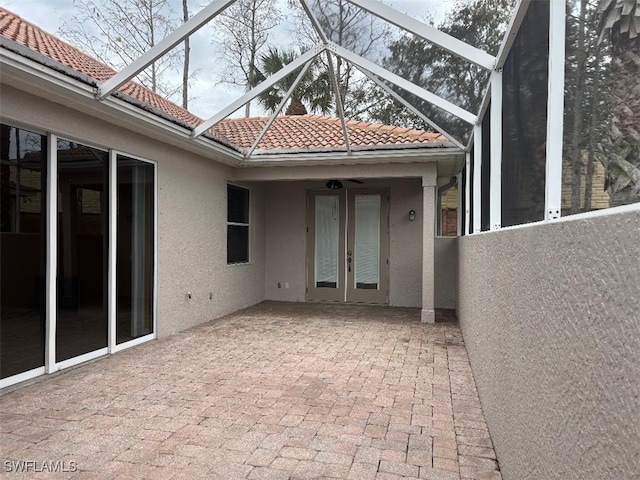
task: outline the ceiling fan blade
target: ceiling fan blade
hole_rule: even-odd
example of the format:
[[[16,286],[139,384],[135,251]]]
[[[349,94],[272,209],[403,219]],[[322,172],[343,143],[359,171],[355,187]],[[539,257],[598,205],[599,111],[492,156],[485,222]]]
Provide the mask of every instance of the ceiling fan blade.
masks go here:
[[[346,181],[358,184],[363,184],[364,182],[364,181],[357,179],[347,179]]]

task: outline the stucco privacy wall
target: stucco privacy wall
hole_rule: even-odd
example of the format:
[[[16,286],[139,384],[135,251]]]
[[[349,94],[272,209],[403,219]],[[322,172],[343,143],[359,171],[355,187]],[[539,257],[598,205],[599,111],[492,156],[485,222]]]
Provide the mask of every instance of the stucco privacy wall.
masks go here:
[[[434,284],[435,308],[455,309],[457,302],[457,277],[458,273],[457,264],[457,238],[451,237],[435,237],[434,242],[435,280]]]
[[[459,238],[459,318],[480,398],[504,478],[508,480],[543,479],[638,479],[640,473],[640,205],[596,215]]]
[[[162,336],[181,330],[258,302],[264,299],[264,202],[263,186],[238,182],[253,189],[255,210],[252,214],[252,248],[250,265],[226,266],[226,180],[232,177],[231,169],[213,161],[166,144],[157,138],[153,139],[5,85],[0,90],[0,113],[3,121],[44,133],[50,132],[95,146],[115,149],[121,152],[157,162],[158,184],[158,335]],[[193,292],[192,300],[187,299],[186,292]]]
[[[272,300],[305,301],[306,208],[306,190],[324,190],[326,182],[283,181],[266,184],[267,219],[266,288],[266,298]],[[346,188],[390,188],[390,304],[398,306],[421,307],[422,243],[422,184],[420,178],[402,179],[367,179],[362,186],[344,182]],[[455,291],[455,255],[450,239],[438,239],[436,249],[443,255],[437,264],[452,271],[443,275],[449,284],[445,292]],[[446,293],[435,297],[440,298],[447,304],[440,305],[436,303],[436,307],[453,308]],[[410,223],[408,213],[412,209],[417,211],[416,221]],[[436,271],[436,278],[440,277],[440,272]]]

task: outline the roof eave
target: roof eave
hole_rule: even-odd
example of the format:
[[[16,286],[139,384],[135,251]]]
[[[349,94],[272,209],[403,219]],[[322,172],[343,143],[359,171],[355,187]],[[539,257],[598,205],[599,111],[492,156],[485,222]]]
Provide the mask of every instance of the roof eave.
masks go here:
[[[98,81],[58,62],[9,40],[0,37],[0,68],[2,68],[2,83],[14,78],[20,82],[15,87],[49,99],[52,92],[57,91],[72,95],[75,101],[82,104],[86,113],[100,113],[100,119],[107,110],[117,121],[126,118],[146,127],[146,131],[150,136],[161,134],[168,142],[230,166],[236,166],[243,158],[241,153],[220,143],[209,136],[203,136],[196,139],[192,138],[192,129],[177,119],[169,119],[159,115],[155,108],[148,106],[143,108],[140,102],[123,93],[112,95],[101,102],[96,101],[95,96]],[[39,89],[36,81],[25,81],[24,75],[37,78],[42,85]],[[33,90],[39,90],[38,94]]]
[[[441,147],[414,148],[353,150],[350,156],[346,151],[312,152],[299,150],[295,152],[263,154],[253,156],[241,162],[240,167],[258,167],[308,165],[339,165],[347,163],[352,164],[399,163],[432,162],[436,162],[446,159],[456,158],[460,156],[464,157],[464,151],[454,146],[439,146]]]
[[[168,116],[122,92],[111,95],[99,103],[95,98],[98,81],[50,58],[4,38],[0,37],[0,65],[2,69],[2,82],[12,84],[6,80],[16,79],[15,87],[50,100],[58,94],[69,95],[75,101],[64,104],[90,114],[106,120],[122,126],[124,120],[134,123],[138,131],[155,138],[161,136],[164,141],[230,166],[253,167],[276,165],[319,165],[435,162],[442,160],[456,158],[465,152],[449,142],[429,144],[410,144],[352,147],[351,155],[341,149],[300,149],[264,151],[245,159],[240,149],[233,148],[208,135],[193,138],[193,129],[180,120]]]

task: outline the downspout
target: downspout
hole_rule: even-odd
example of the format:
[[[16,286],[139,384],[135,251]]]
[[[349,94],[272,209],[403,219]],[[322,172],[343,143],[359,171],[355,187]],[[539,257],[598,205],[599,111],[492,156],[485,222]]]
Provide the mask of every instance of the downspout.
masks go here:
[[[436,217],[437,219],[436,236],[442,236],[442,213],[441,209],[442,205],[442,195],[448,190],[457,184],[457,176],[452,176],[448,183],[438,188],[437,193],[436,211],[437,213]]]

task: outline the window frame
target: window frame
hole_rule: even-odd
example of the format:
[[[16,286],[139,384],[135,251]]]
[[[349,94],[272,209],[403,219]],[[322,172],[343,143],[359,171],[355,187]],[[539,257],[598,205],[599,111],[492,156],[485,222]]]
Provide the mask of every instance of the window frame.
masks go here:
[[[158,277],[159,203],[159,162],[91,141],[85,140],[81,137],[59,133],[27,123],[3,117],[2,124],[46,137],[47,141],[46,154],[46,216],[45,291],[44,308],[46,308],[44,350],[44,365],[33,369],[0,379],[0,389],[55,372],[110,354],[136,346],[157,338]],[[108,211],[107,299],[108,304],[107,335],[107,346],[66,360],[57,361],[56,356],[57,351],[56,338],[58,324],[56,290],[58,272],[57,265],[58,240],[57,236],[58,194],[58,156],[57,143],[58,139],[70,141],[108,153],[108,189],[103,193],[107,195]],[[117,257],[117,161],[118,154],[153,166],[153,199],[154,203],[153,214],[153,234],[154,238],[152,255],[153,269],[152,296],[153,332],[116,345],[115,323],[116,293],[115,289]]]
[[[251,264],[252,256],[252,240],[251,236],[252,212],[252,199],[253,197],[251,189],[245,186],[232,182],[227,182],[227,190],[226,194],[227,206],[226,236],[227,266],[239,266]],[[246,260],[238,261],[230,261],[229,256],[229,236],[230,227],[242,227],[247,229],[247,236]],[[230,201],[229,190],[230,187],[246,191],[248,197],[247,204],[247,210],[246,214],[247,222],[235,222],[229,221],[229,199]]]

